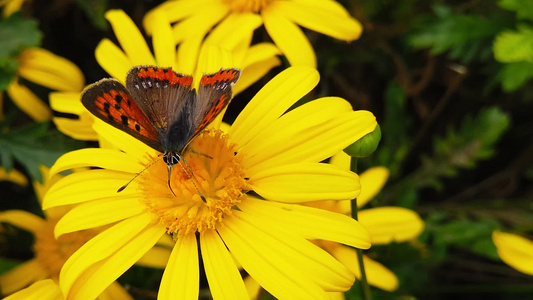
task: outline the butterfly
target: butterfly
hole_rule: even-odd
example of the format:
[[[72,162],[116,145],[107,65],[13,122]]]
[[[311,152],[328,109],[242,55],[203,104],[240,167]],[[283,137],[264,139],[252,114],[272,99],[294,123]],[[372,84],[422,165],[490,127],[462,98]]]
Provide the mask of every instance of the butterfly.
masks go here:
[[[201,78],[197,92],[192,87],[193,77],[175,72],[170,68],[161,68],[154,66],[135,66],[127,74],[125,87],[117,79],[109,78],[103,79],[93,84],[84,90],[81,95],[82,104],[94,115],[105,122],[136,138],[159,152],[163,153],[163,160],[167,165],[169,173],[169,187],[171,170],[173,166],[180,163],[185,152],[193,139],[201,133],[229,103],[232,98],[232,88],[239,78],[241,71],[237,69],[221,69],[217,73],[205,74]],[[125,189],[127,184],[118,191]]]

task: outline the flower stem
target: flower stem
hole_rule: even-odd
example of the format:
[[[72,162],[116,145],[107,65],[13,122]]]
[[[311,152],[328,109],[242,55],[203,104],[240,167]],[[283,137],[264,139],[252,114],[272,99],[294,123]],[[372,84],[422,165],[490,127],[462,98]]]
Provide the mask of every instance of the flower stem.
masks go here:
[[[360,282],[361,286],[362,296],[364,300],[372,300],[372,295],[368,283],[365,270],[363,258],[363,253],[361,249],[354,249],[356,250],[361,276]],[[351,201],[351,212],[352,218],[356,220],[358,219],[358,215],[357,198],[356,198]],[[351,165],[351,170],[356,172],[357,168],[357,158],[352,158]]]

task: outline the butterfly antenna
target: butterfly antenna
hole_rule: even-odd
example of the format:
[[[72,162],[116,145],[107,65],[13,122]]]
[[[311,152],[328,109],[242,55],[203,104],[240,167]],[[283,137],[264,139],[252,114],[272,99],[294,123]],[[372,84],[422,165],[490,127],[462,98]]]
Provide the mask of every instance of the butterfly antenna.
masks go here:
[[[192,179],[192,182],[199,195],[204,203],[207,203],[206,199],[200,191],[198,187],[195,182],[195,181],[198,182],[198,181],[184,158],[182,158],[179,164],[190,179]],[[185,166],[185,168],[181,163],[181,162],[182,160]],[[170,174],[169,177],[170,179]],[[170,185],[170,180],[169,183]],[[189,173],[190,171],[190,175]]]
[[[117,192],[118,193],[122,191],[134,180],[142,173],[149,168],[154,164],[159,161],[161,160],[162,156],[155,160],[146,167],[141,171],[134,176],[130,181],[118,189]]]

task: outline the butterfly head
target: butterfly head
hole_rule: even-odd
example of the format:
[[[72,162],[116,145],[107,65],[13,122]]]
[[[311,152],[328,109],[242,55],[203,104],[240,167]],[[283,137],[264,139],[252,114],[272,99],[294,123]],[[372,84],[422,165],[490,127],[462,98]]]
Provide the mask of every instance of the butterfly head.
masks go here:
[[[181,159],[180,153],[179,153],[175,151],[168,151],[164,153],[163,157],[163,161],[166,163],[169,170],[175,165],[179,163]]]

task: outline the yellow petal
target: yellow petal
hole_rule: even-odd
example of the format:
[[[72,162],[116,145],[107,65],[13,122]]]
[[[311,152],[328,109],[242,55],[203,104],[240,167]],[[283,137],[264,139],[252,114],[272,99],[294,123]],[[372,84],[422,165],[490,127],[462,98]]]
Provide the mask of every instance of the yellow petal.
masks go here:
[[[280,226],[264,223],[259,220],[253,220],[252,216],[234,211],[231,218],[225,219],[224,227],[218,231],[231,252],[248,273],[276,298],[295,299],[324,299],[324,290],[345,290],[350,287],[354,278],[352,274],[323,250],[299,236]]]
[[[58,158],[50,170],[50,176],[54,175],[67,170],[84,167],[96,167],[106,169],[132,173],[136,173],[144,169],[143,165],[136,163],[134,159],[126,153],[110,149],[90,148],[83,149],[72,151],[65,154]]]
[[[60,287],[64,294],[67,295],[75,282],[78,281],[80,276],[92,265],[105,259],[115,254],[120,249],[127,244],[146,228],[151,221],[151,215],[145,214],[128,219],[119,223],[97,235],[82,246],[66,261],[61,270],[60,275]]]
[[[183,41],[178,48],[176,57],[177,61],[176,63],[177,69],[180,73],[191,75],[195,74],[195,72],[198,62],[198,58],[203,40],[203,35]]]
[[[84,120],[76,120],[65,118],[57,117],[53,118],[54,123],[58,129],[60,131],[64,134],[78,140],[89,141],[94,141],[98,139],[98,135],[96,133],[92,128],[92,118],[90,121]]]
[[[92,129],[93,117],[83,106],[80,100],[81,96],[81,92],[53,92],[49,94],[50,105],[53,110],[64,113],[76,115],[78,119],[72,118],[74,119],[59,117],[53,117],[54,122],[60,131],[67,135],[79,140],[89,140],[93,141],[97,140],[97,133]]]
[[[108,10],[105,15],[106,19],[110,22],[116,37],[130,61],[134,65],[155,65],[155,61],[141,33],[135,24],[125,12],[121,10]]]
[[[4,18],[6,18],[15,12],[20,10],[25,0],[11,0],[7,1],[1,1],[3,2],[2,4],[6,3],[5,4],[2,14]]]
[[[261,200],[250,197],[245,201],[241,202],[238,206],[240,210],[255,217],[270,221],[272,223],[279,224],[308,239],[317,239],[337,242],[358,248],[365,249],[370,248],[370,236],[367,230],[359,223],[350,217],[344,215],[321,209],[299,205],[293,205]]]
[[[179,299],[190,300],[198,299],[199,291],[199,262],[196,236],[193,234],[184,235],[179,237],[173,249],[167,266],[164,271],[159,290],[158,299],[163,300]]]
[[[322,299],[326,293],[318,286],[301,274],[299,270],[295,270],[294,267],[287,267],[288,262],[279,260],[271,261],[269,256],[260,256],[257,254],[265,250],[254,247],[255,242],[251,243],[249,239],[256,239],[248,233],[243,233],[240,228],[226,226],[217,230],[225,243],[238,261],[251,276],[266,290],[275,297],[279,299]],[[232,223],[233,219],[225,219],[225,224]]]
[[[261,290],[261,287],[257,281],[250,276],[246,276],[244,279],[244,283],[246,287],[249,297],[249,299],[259,299],[260,294]]]
[[[8,172],[6,172],[5,168],[4,168],[0,166],[0,181],[9,181],[11,182],[22,186],[26,186],[28,183],[28,181],[26,177],[16,169],[12,169]]]
[[[152,39],[155,56],[158,66],[163,67],[175,67],[176,59],[176,49],[175,44],[173,40],[173,36],[172,29],[169,22],[166,19],[165,11],[157,10],[154,13],[154,17],[152,27],[153,35]]]
[[[2,289],[2,294],[10,294],[23,288],[27,286],[32,283],[42,279],[48,278],[50,275],[43,265],[35,259],[30,259],[5,273],[0,276],[0,286]]]
[[[399,207],[380,207],[378,208],[366,209],[358,212],[358,220],[370,233],[372,240],[372,244],[386,244],[394,241],[399,242],[407,241],[415,238],[424,230],[424,223],[418,214],[411,210]]]
[[[286,57],[292,66],[296,66],[301,65],[316,68],[316,59],[314,51],[309,41],[300,28],[291,21],[277,12],[273,6],[269,5],[262,10],[262,15],[265,28],[276,45]]]
[[[278,48],[274,44],[264,42],[266,43],[262,43],[256,44],[249,48],[246,53],[246,57],[244,63],[245,68],[251,65],[259,63],[276,56],[277,55],[281,54]]]
[[[238,116],[231,128],[229,133],[233,141],[241,147],[245,145],[266,127],[281,116],[285,111],[317,85],[319,80],[319,75],[316,70],[308,67],[291,67],[280,73],[266,84],[253,98]]]
[[[180,22],[173,26],[174,42],[177,44],[188,39],[204,38],[208,31],[223,18],[225,17],[228,12],[227,5],[221,2],[215,2],[207,6],[205,6],[199,11],[190,17]]]
[[[357,199],[357,206],[362,207],[376,196],[381,190],[385,184],[388,178],[390,173],[388,169],[384,167],[373,167],[360,174],[361,192]]]
[[[47,210],[52,207],[83,202],[111,196],[117,196],[134,195],[139,192],[136,191],[137,185],[136,181],[132,181],[129,186],[118,194],[117,190],[132,179],[135,174],[118,172],[100,169],[74,173],[61,179],[48,190],[43,200],[43,209]]]
[[[350,41],[357,39],[361,35],[362,27],[358,21],[350,17],[347,12],[337,13],[336,8],[330,9],[331,1],[323,1],[318,5],[319,2],[305,4],[291,1],[273,1],[270,5],[270,9],[274,10],[280,15],[295,23],[307,28],[341,40]]]
[[[335,128],[330,128],[336,125],[332,120],[342,117],[348,112],[352,112],[351,106],[348,102],[341,98],[333,97],[325,97],[305,104],[287,113],[277,120],[274,121],[249,143],[240,149],[246,156],[245,166],[252,173],[257,170],[261,170],[257,166],[276,156],[280,156],[287,155],[288,151],[304,143],[309,143],[316,139],[320,140],[316,144],[321,143],[320,137],[322,133],[331,129],[335,131]],[[327,148],[326,145],[321,144],[316,148]],[[328,157],[329,151],[324,158],[323,154],[318,161]],[[307,157],[303,157],[307,161],[317,161]],[[335,135],[341,135],[340,132]],[[329,155],[331,156],[339,151]],[[292,159],[291,162],[297,162]]]
[[[271,57],[271,58],[249,65],[243,70],[239,79],[235,85],[233,89],[234,95],[238,94],[247,88],[254,83],[258,81],[262,78],[273,68],[281,64],[281,60],[277,57]]]
[[[254,148],[253,152],[257,153],[253,159],[245,161],[249,173],[253,174],[258,170],[265,169],[280,165],[298,162],[305,162],[322,161],[341,151],[348,146],[375,129],[377,124],[374,116],[369,111],[351,111],[343,113],[325,120],[316,116],[316,120],[302,119],[295,119],[294,115],[298,115],[299,110],[295,109],[293,114],[288,113],[277,121],[272,123],[270,128],[266,129],[264,134],[259,135],[250,145]],[[266,148],[260,153],[255,152],[255,142],[262,147],[269,143],[271,148]],[[288,125],[276,134],[270,129],[279,128],[283,124]],[[302,105],[301,110],[305,111],[306,105]]]
[[[19,58],[20,64],[18,74],[25,79],[54,90],[76,92],[80,92],[83,88],[85,84],[85,80],[81,71],[75,64],[64,58],[56,55],[44,49],[38,48],[34,48],[23,51]]]
[[[98,133],[101,138],[109,142],[116,147],[130,155],[131,157],[135,157],[137,161],[145,161],[150,158],[148,156],[152,157],[156,157],[160,153],[153,149],[148,146],[139,140],[116,128],[106,123],[99,119],[95,119],[95,121],[93,125],[93,129]]]
[[[210,32],[209,36],[205,40],[206,44],[216,45],[222,48],[233,50],[243,39],[252,34],[254,30],[258,28],[262,23],[261,17],[253,13],[242,13],[238,14],[231,14],[228,16]]]
[[[145,29],[148,34],[152,34],[152,29],[153,19],[156,18],[156,12],[161,11],[165,13],[165,20],[170,23],[176,22],[202,11],[203,7],[207,7],[215,1],[211,0],[196,0],[194,1],[166,1],[150,11],[146,14],[143,20],[143,25]]]
[[[214,299],[248,299],[248,295],[241,276],[238,269],[233,260],[224,243],[216,232],[208,229],[200,234],[200,245],[203,263],[210,291]]]
[[[339,152],[333,156],[331,158],[329,162],[330,164],[335,165],[340,168],[347,170],[350,170],[351,161],[351,157],[347,154],[345,152],[341,151],[342,152]]]
[[[499,231],[494,231],[492,237],[493,241],[497,248],[498,254],[504,262],[513,268],[521,272],[529,275],[533,275],[533,241],[530,240],[518,235],[508,233],[504,233]]]
[[[37,122],[41,122],[49,120],[52,116],[51,111],[45,103],[26,87],[19,84],[17,78],[7,87],[7,93],[14,103],[25,113]]]
[[[145,253],[144,256],[139,259],[136,263],[136,265],[144,266],[154,268],[158,268],[163,269],[167,266],[171,251],[169,248],[159,247],[161,246],[155,246]]]
[[[126,76],[128,72],[135,64],[134,62],[129,59],[123,51],[112,42],[107,39],[103,39],[97,46],[95,50],[95,57],[99,65],[110,75],[118,80],[123,84],[125,84]]]
[[[62,295],[58,285],[54,281],[50,279],[45,279],[36,282],[30,286],[3,299],[6,300],[59,300],[63,299],[63,295]]]
[[[126,195],[115,195],[117,196],[95,200],[88,203],[84,203],[73,208],[62,217],[55,227],[55,234],[58,236],[68,233],[87,229],[109,224],[129,218],[141,214],[146,210],[146,206],[139,201],[138,197],[134,197]]]
[[[103,293],[99,295],[98,300],[112,300],[116,299],[127,300],[133,300],[133,298],[128,293],[125,288],[124,288],[117,282],[113,282],[110,286],[106,288]]]
[[[387,268],[378,262],[371,259],[365,255],[363,258],[363,262],[368,283],[373,286],[380,288],[387,291],[393,291],[397,289],[399,284],[399,281],[395,274]],[[328,251],[336,258],[351,270],[359,280],[361,278],[361,274],[356,252],[355,250],[338,244],[331,247]]]
[[[68,296],[72,299],[94,299],[100,294],[112,283],[126,271],[156,243],[166,230],[161,226],[148,226],[109,257],[105,259],[83,274],[72,288]]]
[[[88,112],[82,104],[80,100],[81,98],[81,92],[53,92],[49,94],[50,105],[53,110],[65,113],[79,115],[85,112]]]
[[[39,217],[35,215],[25,211],[19,210],[8,210],[6,211],[0,212],[0,222],[4,222],[9,223],[15,226],[30,232],[34,234],[40,230],[45,225],[46,221]]]
[[[359,193],[360,187],[358,177],[355,173],[340,169],[332,165],[320,163],[302,163],[298,164],[288,164],[259,171],[250,177],[254,191],[265,198],[274,201],[293,203],[326,200],[343,200],[355,198]]]

